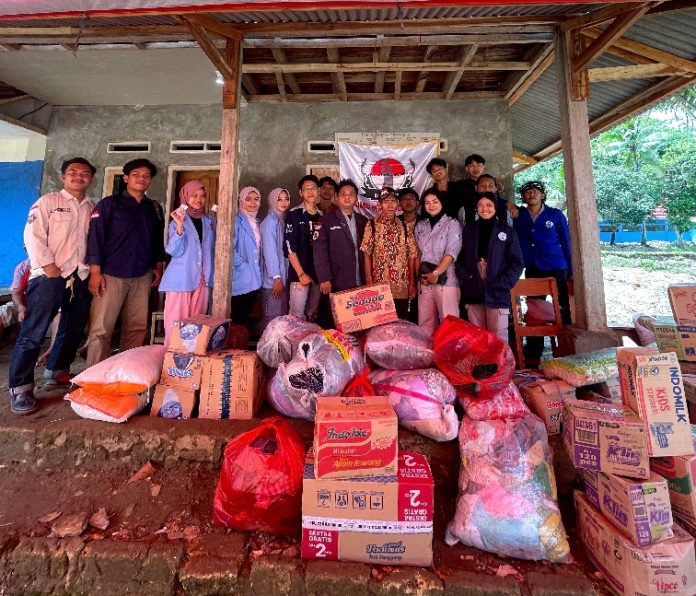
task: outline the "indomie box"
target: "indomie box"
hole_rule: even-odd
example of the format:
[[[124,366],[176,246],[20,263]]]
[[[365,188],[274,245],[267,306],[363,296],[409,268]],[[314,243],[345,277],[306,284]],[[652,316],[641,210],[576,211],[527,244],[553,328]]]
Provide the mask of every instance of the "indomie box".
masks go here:
[[[193,353],[199,355],[205,355],[223,348],[226,342],[231,322],[227,319],[205,315],[199,315],[180,321],[173,322],[169,350],[175,352]]]
[[[191,418],[197,399],[197,392],[179,387],[174,387],[162,384],[158,384],[155,388],[151,410],[151,416],[155,416],[172,419],[187,419]]]
[[[686,455],[695,453],[690,436],[690,426],[685,394],[678,361],[675,353],[659,353],[649,348],[618,348],[617,354],[623,401],[640,416],[648,429],[648,451],[650,456]]]
[[[577,521],[580,540],[584,545],[588,556],[593,563],[602,573],[612,588],[618,593],[633,596],[654,596],[668,594],[683,596],[696,594],[696,566],[694,562],[694,539],[675,523],[673,527],[674,537],[662,542],[640,547],[634,545],[609,523],[607,519],[591,505],[583,494],[576,491],[575,500]]]
[[[668,487],[665,479],[653,473],[647,481],[630,480],[616,475],[583,470],[587,499],[617,528],[632,540],[635,545],[643,546],[673,537],[672,527],[673,521]]]
[[[263,373],[260,360],[255,352],[239,350],[224,350],[204,358],[202,374],[199,411],[199,418],[228,419],[249,419],[254,417],[263,400]]]
[[[393,408],[386,397],[325,397],[321,396],[317,398],[313,448],[315,473],[317,478],[347,478],[372,475],[392,475],[396,473],[397,467],[398,435],[398,420]]]
[[[194,391],[200,389],[203,361],[203,357],[188,353],[167,352],[164,358],[161,376],[160,383],[173,387],[177,387]]]
[[[660,457],[651,459],[651,468],[667,480],[672,508],[675,515],[696,524],[696,455],[686,456]],[[691,432],[692,440],[696,448],[696,425],[691,425]]]
[[[336,329],[345,333],[350,333],[370,328],[385,323],[396,321],[398,318],[389,284],[381,283],[330,294],[330,301]]]
[[[612,404],[603,404],[572,399],[565,399],[563,416],[563,438],[568,453],[575,466],[579,468],[623,475],[631,477],[648,479],[650,474],[649,467],[646,430],[643,423],[631,409],[625,406]]]
[[[393,476],[347,479],[318,479],[314,478],[313,455],[308,454],[303,483],[302,508],[302,558],[309,559],[344,560],[389,565],[409,565],[430,566],[432,562],[432,544],[434,501],[434,489],[432,476],[427,460],[423,455],[410,452],[400,452],[397,475]]]
[[[686,284],[673,284],[668,286],[668,294],[674,318],[678,325],[696,326],[696,284]]]

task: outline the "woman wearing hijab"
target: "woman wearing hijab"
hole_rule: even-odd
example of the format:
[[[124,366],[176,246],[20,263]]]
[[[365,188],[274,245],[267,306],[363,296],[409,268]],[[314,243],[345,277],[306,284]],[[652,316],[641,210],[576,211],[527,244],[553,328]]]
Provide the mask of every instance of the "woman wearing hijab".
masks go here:
[[[285,228],[285,217],[290,205],[290,195],[287,189],[281,188],[275,188],[268,195],[268,214],[261,223],[260,227],[263,263],[262,296],[262,307],[263,311],[261,327],[262,332],[271,320],[288,312],[288,298],[289,294],[287,284],[288,260],[284,255],[283,248]]]
[[[510,310],[510,291],[519,279],[524,268],[524,264],[517,235],[512,227],[505,221],[500,220],[496,212],[497,198],[493,192],[483,192],[478,195],[476,210],[478,218],[466,225],[463,230],[462,249],[456,265],[456,272],[461,284],[462,299],[465,304],[470,322],[495,334],[506,342],[508,341],[508,317]]]
[[[247,186],[242,189],[239,194],[238,212],[236,216],[235,225],[233,256],[232,303],[231,318],[234,323],[247,326],[257,297],[258,291],[262,284],[262,268],[261,235],[257,216],[260,206],[260,192],[256,187]]]
[[[415,239],[421,256],[418,274],[419,278],[418,323],[431,336],[440,322],[449,315],[459,316],[459,285],[456,278],[453,264],[461,249],[461,234],[459,224],[457,220],[445,214],[443,210],[443,194],[437,190],[429,189],[422,198],[425,213],[427,217],[417,223],[414,230]]]
[[[179,194],[180,207],[172,211],[167,244],[165,250],[172,258],[163,276],[158,290],[166,292],[164,312],[165,346],[169,347],[171,323],[199,314],[206,314],[208,310],[209,290],[213,283],[215,234],[214,219],[205,210],[207,194],[203,183],[193,179],[182,187]]]

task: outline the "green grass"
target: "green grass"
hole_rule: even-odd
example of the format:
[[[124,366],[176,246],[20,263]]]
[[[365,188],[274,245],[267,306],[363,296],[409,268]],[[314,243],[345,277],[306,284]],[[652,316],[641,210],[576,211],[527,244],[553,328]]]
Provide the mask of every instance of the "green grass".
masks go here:
[[[666,271],[690,273],[696,274],[696,244],[692,243],[681,244],[662,242],[650,242],[648,246],[632,243],[625,243],[612,246],[607,243],[601,243],[602,263],[604,267],[617,268],[637,268],[649,271]]]

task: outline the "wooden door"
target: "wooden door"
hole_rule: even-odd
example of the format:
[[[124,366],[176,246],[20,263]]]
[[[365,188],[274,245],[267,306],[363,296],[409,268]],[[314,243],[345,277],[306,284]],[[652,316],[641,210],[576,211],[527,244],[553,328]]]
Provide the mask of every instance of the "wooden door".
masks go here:
[[[207,192],[206,211],[209,212],[212,206],[217,204],[219,183],[219,170],[196,170],[192,171],[178,171],[177,176],[175,194],[174,208],[178,205],[178,198],[181,187],[191,180],[200,180],[205,187]]]

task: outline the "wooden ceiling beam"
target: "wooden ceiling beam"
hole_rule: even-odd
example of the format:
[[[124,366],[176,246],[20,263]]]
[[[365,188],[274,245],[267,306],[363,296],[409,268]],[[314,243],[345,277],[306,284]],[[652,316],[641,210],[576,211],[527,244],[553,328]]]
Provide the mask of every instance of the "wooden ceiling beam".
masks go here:
[[[259,92],[259,90],[252,78],[251,75],[243,74],[242,77],[242,85],[244,89],[246,89],[248,95],[257,95]]]
[[[8,51],[20,51],[22,48],[21,44],[7,43],[1,43],[0,46],[4,48]]]
[[[416,81],[415,91],[419,93],[424,91],[429,75],[429,71],[425,70],[418,74],[417,83]],[[431,62],[433,57],[438,50],[438,46],[432,45],[427,47],[425,54],[423,58],[423,62]]]
[[[555,59],[555,52],[552,47],[551,51],[546,56],[534,69],[530,70],[525,78],[509,96],[508,101],[510,106],[520,99],[534,83],[553,63]]]
[[[284,65],[272,63],[251,63],[243,65],[243,72],[249,74],[256,74],[281,72],[286,73],[356,72],[365,71],[377,72],[382,71],[419,71],[425,69],[442,72],[459,71],[494,71],[517,70],[529,70],[531,64],[526,61],[485,61],[471,62],[463,66],[460,61],[456,62],[425,63],[421,62],[384,62],[336,63],[289,63]]]
[[[640,7],[634,9],[619,16],[590,43],[579,56],[573,57],[571,67],[574,72],[578,72],[586,67],[600,56],[607,48],[611,46],[636,22],[648,11],[651,3],[647,2]]]
[[[550,44],[537,48],[530,49],[523,58],[530,61],[531,65],[529,71],[519,73],[515,72],[508,74],[500,87],[501,91],[508,100],[517,89],[524,84],[528,77],[532,76],[541,63],[552,53],[554,49],[553,44]]]
[[[386,62],[389,58],[391,47],[381,47],[373,52],[373,62],[377,63],[380,62]],[[381,94],[383,91],[385,76],[385,71],[380,71],[375,76],[375,83],[374,90],[375,94]]]
[[[654,7],[648,12],[648,16],[658,15],[670,12],[685,10],[695,8],[696,6],[696,0],[671,0],[668,2],[663,2]]]
[[[328,101],[333,102],[343,101],[341,97],[337,95],[328,95],[319,93],[313,94],[304,93],[298,96],[294,95],[287,96],[287,102],[324,102]],[[348,93],[347,101],[369,101],[390,100],[394,100],[394,93]],[[481,99],[500,99],[500,94],[495,91],[490,91],[486,92],[456,92],[451,99],[456,100]],[[408,92],[403,92],[399,95],[401,100],[421,100],[425,101],[434,100],[442,100],[442,92],[426,92],[422,93]],[[251,95],[247,98],[249,102],[258,103],[279,103],[283,101],[280,95]]]
[[[214,34],[224,38],[234,39],[238,41],[243,41],[244,37],[244,34],[233,26],[221,22],[215,19],[201,15],[188,15],[183,19],[197,24],[205,29],[210,34]]]
[[[443,84],[442,90],[443,98],[447,100],[451,99],[464,73],[464,68],[471,63],[472,60],[479,48],[478,44],[474,44],[470,46],[461,48],[459,52],[459,66],[458,70],[448,73]]]
[[[686,73],[676,72],[674,68],[663,64],[656,63],[652,64],[646,64],[626,66],[598,68],[588,69],[590,83],[623,80],[650,78],[672,76],[685,76]]]
[[[228,82],[235,79],[234,73],[225,58],[222,52],[216,46],[202,27],[194,22],[188,21],[187,23],[191,33],[201,49],[206,55],[221,75],[224,80]]]
[[[393,99],[398,101],[401,97],[402,71],[397,71],[395,75],[394,92]]]
[[[538,164],[538,160],[521,152],[517,151],[513,151],[512,156],[514,161],[518,163],[530,165]]]
[[[295,75],[291,73],[288,73],[283,75],[285,81],[290,89],[294,94],[301,94],[301,89],[296,79]],[[288,62],[287,56],[282,48],[273,48],[272,51],[273,56],[277,63],[282,64],[287,64]]]
[[[696,73],[696,62],[679,57],[675,55],[658,49],[648,45],[625,38],[620,38],[613,43],[614,47],[633,53],[658,62],[672,66],[681,71],[686,71]],[[589,36],[596,39],[603,31],[598,28],[589,28],[583,31],[583,35]]]
[[[643,2],[628,2],[614,4],[598,9],[584,15],[568,19],[562,22],[560,26],[561,31],[566,32],[574,29],[578,29],[603,23],[614,19],[626,13],[641,7],[647,3]]]
[[[343,101],[347,101],[347,92],[345,78],[343,72],[332,72],[330,75],[334,94],[340,97]],[[334,47],[331,47],[326,49],[328,60],[334,63],[340,64],[340,58],[338,48]]]
[[[276,72],[275,75],[277,85],[279,92],[280,97],[282,102],[287,102],[287,94],[285,89],[285,85],[282,73],[280,72]]]

